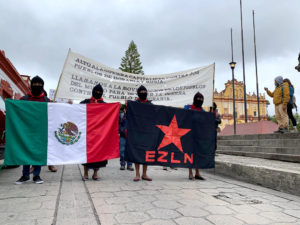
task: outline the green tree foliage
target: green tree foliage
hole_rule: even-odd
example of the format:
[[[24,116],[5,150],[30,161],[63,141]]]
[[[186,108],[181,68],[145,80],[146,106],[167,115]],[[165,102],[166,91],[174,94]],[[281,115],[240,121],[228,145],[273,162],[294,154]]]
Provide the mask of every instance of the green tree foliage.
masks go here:
[[[121,67],[120,65],[119,69],[125,72],[127,72],[137,74],[144,74],[143,69],[142,71],[143,67],[142,64],[140,60],[140,56],[138,52],[136,44],[132,41],[131,41],[128,48],[125,53],[125,57],[122,58]]]

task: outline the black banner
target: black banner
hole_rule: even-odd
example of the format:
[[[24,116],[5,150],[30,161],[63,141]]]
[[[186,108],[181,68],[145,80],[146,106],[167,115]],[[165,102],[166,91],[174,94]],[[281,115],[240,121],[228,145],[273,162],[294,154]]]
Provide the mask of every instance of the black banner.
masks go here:
[[[128,121],[127,126],[127,139],[125,157],[127,161],[143,164],[152,165],[158,165],[176,167],[199,168],[214,168],[215,144],[216,133],[215,122],[215,113],[201,112],[194,110],[188,110],[177,108],[147,104],[129,101],[128,104],[127,117]]]

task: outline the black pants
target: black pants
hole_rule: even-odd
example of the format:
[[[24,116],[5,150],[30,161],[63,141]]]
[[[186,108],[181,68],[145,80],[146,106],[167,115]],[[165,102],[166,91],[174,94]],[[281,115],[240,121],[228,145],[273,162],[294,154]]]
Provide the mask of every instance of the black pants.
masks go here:
[[[291,104],[287,104],[287,111],[289,119],[292,121],[293,126],[296,126],[297,124],[297,123],[293,115],[292,110],[292,105]]]

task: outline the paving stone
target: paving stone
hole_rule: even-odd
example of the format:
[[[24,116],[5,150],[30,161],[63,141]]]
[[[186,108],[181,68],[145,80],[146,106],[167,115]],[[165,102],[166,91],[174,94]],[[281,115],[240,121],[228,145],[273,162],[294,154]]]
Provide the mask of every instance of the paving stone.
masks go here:
[[[232,209],[238,213],[244,213],[255,214],[259,212],[259,210],[255,208],[250,205],[231,205],[227,206],[231,209]]]
[[[142,224],[143,225],[175,225],[177,224],[173,222],[168,220],[167,220],[154,219],[150,220]]]
[[[268,212],[276,212],[283,211],[283,209],[277,206],[270,204],[252,204],[254,205],[250,205],[253,207],[259,210],[259,211]]]
[[[124,213],[120,213],[115,216],[116,220],[120,223],[141,223],[147,221],[149,218],[150,217],[146,214],[142,212],[126,212]]]
[[[114,218],[114,214],[98,214],[99,218],[100,222],[101,220],[101,225],[112,225],[117,224],[117,223]]]
[[[300,219],[300,210],[285,210],[284,213],[292,216]]]
[[[300,210],[300,205],[293,201],[289,201],[291,202],[272,202],[271,204],[279,207],[285,209],[289,210],[290,209]]]
[[[175,201],[155,201],[151,203],[156,206],[158,208],[173,209],[175,209],[180,207],[183,206]]]
[[[260,214],[260,215],[265,217],[275,222],[295,222],[297,219],[296,218],[280,212],[263,212],[261,213]]]
[[[129,211],[146,211],[155,207],[154,205],[149,202],[132,202],[125,204],[126,209]]]
[[[264,217],[254,214],[249,213],[245,213],[243,214],[239,214],[233,215],[238,219],[239,219],[249,224],[267,224],[271,223],[271,220],[268,219]]]
[[[147,212],[152,218],[163,219],[167,219],[176,218],[180,216],[180,214],[174,210],[166,209],[162,209],[157,208],[149,210]]]
[[[96,198],[103,198],[114,197],[114,194],[116,193],[102,192],[93,192],[95,193],[91,193],[91,197]]]
[[[176,200],[183,205],[190,206],[194,206],[203,207],[207,206],[207,205],[199,200],[183,199],[178,199],[180,200]]]
[[[132,200],[136,202],[152,202],[157,200],[160,199],[155,196],[157,195],[152,196],[146,195],[139,195],[141,196],[137,196],[131,197]]]
[[[216,225],[242,225],[245,223],[237,219],[232,216],[226,215],[210,215],[206,217],[208,218],[207,219],[211,222]]]
[[[107,198],[106,201],[108,204],[121,204],[130,202],[132,200],[128,197],[114,197],[110,198]]]
[[[99,205],[101,206],[96,206],[96,208],[97,212],[103,214],[107,213],[112,214],[123,212],[127,211],[126,210],[124,205]]]
[[[179,208],[176,210],[184,216],[196,217],[200,217],[205,216],[209,214],[207,211],[203,210],[203,208],[202,207],[192,206],[187,206]]]
[[[226,215],[227,214],[233,214],[234,211],[225,206],[209,206],[205,207],[205,210],[208,211],[212,214]]]
[[[42,170],[42,176],[46,182],[42,185],[31,184],[17,185],[12,184],[21,174],[21,168],[1,171],[0,176],[0,224],[18,225],[38,224],[45,225],[51,224],[55,218],[58,225],[98,224],[96,214],[101,224],[116,225],[125,224],[129,225],[154,224],[164,225],[183,224],[238,224],[300,224],[300,198],[292,195],[286,194],[265,188],[209,174],[203,173],[207,180],[203,182],[195,182],[187,180],[187,169],[180,169],[166,173],[159,167],[148,167],[149,176],[153,177],[153,182],[133,182],[134,173],[119,171],[119,159],[109,161],[108,167],[99,172],[102,178],[101,182],[88,181],[84,183],[81,179],[84,167],[75,165],[68,165],[64,167],[64,175],[60,166],[58,173],[48,173],[45,166]],[[53,217],[58,203],[57,218]],[[57,203],[57,198],[61,186],[61,195]],[[25,213],[28,218],[24,218]],[[61,175],[63,175],[61,184]]]
[[[180,225],[211,225],[214,224],[210,222],[205,219],[201,218],[185,217],[180,217],[182,218],[175,219],[176,223]]]

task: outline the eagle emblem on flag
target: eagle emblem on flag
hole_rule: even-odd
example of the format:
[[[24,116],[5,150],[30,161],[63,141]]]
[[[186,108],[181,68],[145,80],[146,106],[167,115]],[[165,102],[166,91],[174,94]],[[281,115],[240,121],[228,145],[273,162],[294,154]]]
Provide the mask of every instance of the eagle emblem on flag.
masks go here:
[[[68,122],[61,124],[61,126],[57,129],[59,130],[54,132],[55,134],[56,139],[61,143],[65,145],[71,145],[75,143],[80,139],[81,133],[80,131],[79,133],[78,127],[72,122],[68,121]]]

